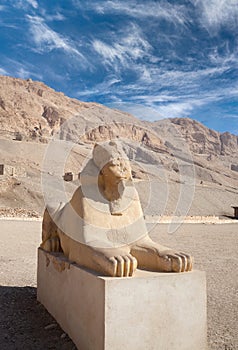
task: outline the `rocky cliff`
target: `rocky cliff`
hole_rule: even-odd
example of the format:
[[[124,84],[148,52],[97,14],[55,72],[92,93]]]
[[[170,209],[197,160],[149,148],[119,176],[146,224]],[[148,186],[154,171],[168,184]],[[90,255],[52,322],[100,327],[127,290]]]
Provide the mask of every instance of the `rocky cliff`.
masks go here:
[[[111,109],[96,103],[89,103],[83,102],[67,97],[63,93],[55,91],[41,82],[13,78],[5,76],[0,76],[0,136],[7,138],[12,138],[16,137],[22,140],[33,140],[37,142],[45,142],[61,128],[60,137],[68,140],[88,142],[118,137],[128,138],[145,144],[152,149],[170,152],[175,147],[177,146],[175,138],[171,144],[167,139],[168,134],[171,134],[171,125],[176,126],[177,130],[189,146],[190,150],[197,154],[220,155],[231,155],[238,151],[238,137],[227,132],[222,133],[209,129],[197,121],[187,118],[173,118],[152,123],[145,122],[141,121],[129,114],[116,110]]]
[[[1,195],[0,206],[17,206],[37,209],[39,205],[43,206],[40,179],[42,171],[42,165],[47,144],[53,137],[74,142],[77,147],[73,150],[60,174],[56,175],[62,177],[64,171],[72,171],[77,175],[85,158],[95,141],[100,141],[117,138],[123,140],[125,149],[132,162],[133,174],[134,178],[146,181],[157,181],[160,192],[159,197],[170,183],[173,188],[169,195],[167,214],[171,213],[174,204],[179,196],[181,184],[189,182],[187,178],[194,179],[193,185],[196,189],[196,193],[192,208],[192,214],[221,212],[226,202],[226,213],[231,213],[230,205],[237,203],[238,189],[238,137],[227,132],[222,133],[209,129],[197,121],[187,118],[174,118],[151,122],[142,121],[127,113],[112,109],[96,103],[86,103],[67,97],[63,93],[55,91],[42,83],[29,80],[22,80],[4,76],[0,76],[0,136],[1,156],[0,163],[13,168],[15,180],[0,176],[0,189]],[[148,195],[143,184],[139,184],[142,202]],[[158,209],[156,203],[150,207],[151,212],[157,213]],[[74,190],[76,183],[67,185],[70,193]],[[209,197],[210,207],[205,205]]]

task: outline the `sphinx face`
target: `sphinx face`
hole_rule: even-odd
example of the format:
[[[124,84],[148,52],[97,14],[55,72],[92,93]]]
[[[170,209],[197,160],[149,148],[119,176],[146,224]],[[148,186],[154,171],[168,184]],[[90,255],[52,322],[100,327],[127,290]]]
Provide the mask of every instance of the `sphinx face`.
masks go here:
[[[105,165],[101,171],[106,182],[108,179],[108,181],[117,183],[123,180],[126,181],[131,179],[131,169],[129,161],[126,160],[118,157],[119,158],[114,159]]]

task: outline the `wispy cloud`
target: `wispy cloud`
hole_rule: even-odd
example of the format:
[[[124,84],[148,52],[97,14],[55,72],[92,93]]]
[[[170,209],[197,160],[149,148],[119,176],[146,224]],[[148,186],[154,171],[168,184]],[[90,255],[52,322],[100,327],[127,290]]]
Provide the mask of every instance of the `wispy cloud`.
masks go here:
[[[195,93],[197,95],[199,90],[202,93],[207,91],[214,80],[218,79],[230,69],[230,65],[210,68],[198,69],[197,70],[192,67],[187,71],[175,69],[171,70],[161,67],[147,65],[147,66],[137,64],[134,68],[138,74],[138,79],[132,84],[127,84],[129,91],[134,92],[134,97],[137,93],[137,97],[139,100],[141,95],[145,95],[148,101],[155,102],[157,97],[161,103],[161,93],[163,98],[168,98],[169,95],[174,94],[181,96],[187,96],[188,92],[191,94]]]
[[[33,40],[36,46],[34,50],[40,53],[47,52],[57,49],[63,50],[65,53],[70,54],[79,58],[84,60],[84,58],[80,51],[76,48],[74,43],[68,38],[56,32],[49,27],[45,22],[43,18],[37,16],[33,16],[27,15],[27,18],[29,22],[31,35],[31,40]]]
[[[66,17],[62,14],[62,10],[61,9],[57,10],[55,10],[55,8],[53,13],[49,13],[45,8],[41,7],[39,10],[41,17],[43,17],[45,21],[51,22],[54,21],[62,21],[66,19]]]
[[[20,78],[22,79],[26,79],[30,77],[31,75],[31,73],[27,70],[22,67],[21,67],[16,71],[15,75]]]
[[[89,98],[93,95],[99,95],[101,94],[105,96],[111,94],[111,92],[115,87],[115,85],[120,84],[121,80],[114,75],[110,76],[110,74],[103,82],[99,84],[95,84],[92,88],[88,89],[84,89],[83,91],[79,91],[77,92],[77,96],[78,98],[82,98],[89,97]]]
[[[210,80],[219,78],[222,73],[226,72],[227,67],[219,67],[209,68],[186,72],[177,70],[169,71],[159,68],[153,67],[147,70],[145,75],[142,75],[143,83],[139,80],[126,85],[123,81],[119,81],[114,84],[109,85],[102,83],[94,86],[93,90],[84,91],[89,100],[91,95],[104,96],[104,103],[113,108],[120,109],[133,114],[140,118],[150,120],[155,120],[172,117],[188,117],[194,114],[196,110],[210,106],[215,103],[222,102],[233,97],[238,98],[238,89],[235,83],[225,87],[216,83],[214,84],[212,90],[208,85]]]
[[[38,2],[35,0],[26,0],[26,2],[28,2],[33,8],[37,9],[38,7]]]
[[[211,33],[218,31],[224,25],[230,27],[228,28],[233,28],[237,27],[238,21],[238,5],[237,0],[209,0],[211,1],[203,0],[196,0],[195,5],[201,13],[200,20],[203,26]]]
[[[38,1],[36,0],[9,0],[8,3],[10,5],[11,5],[16,8],[26,10],[30,7],[32,7],[34,9],[38,9]]]
[[[238,67],[238,49],[236,48],[232,51],[230,50],[228,42],[224,41],[223,46],[223,53],[220,53],[218,47],[214,47],[212,51],[208,56],[210,62],[218,67],[218,66],[222,67],[220,66],[234,67]]]
[[[151,76],[153,76],[153,80],[157,80],[163,87],[169,86],[170,87],[183,87],[186,89],[189,87],[197,88],[203,82],[205,78],[210,79],[221,74],[225,72],[230,67],[222,66],[223,67],[218,67],[199,69],[192,69],[187,71],[179,70],[165,70],[154,68],[152,69]]]
[[[125,69],[125,65],[129,64],[130,60],[136,60],[150,55],[149,52],[151,49],[151,47],[147,40],[144,38],[143,34],[138,26],[134,24],[132,24],[125,29],[124,30],[123,34],[119,33],[113,37],[109,37],[109,43],[95,38],[92,42],[92,46],[95,51],[101,56],[105,65],[116,66],[119,62]]]
[[[143,103],[140,104],[131,102],[113,102],[108,104],[110,107],[119,109],[128,112],[141,119],[152,121],[158,120],[166,118],[185,117],[189,117],[196,106],[201,106],[205,103],[203,101],[195,100],[190,100],[182,102],[164,103],[166,104],[148,106]]]
[[[28,62],[24,62],[24,64],[17,60],[11,58],[5,57],[1,57],[2,61],[4,61],[4,68],[0,68],[0,74],[6,75],[10,75],[16,77],[18,77],[24,79],[31,78],[41,80],[43,80],[42,73],[38,68],[37,70],[35,64],[31,64]]]
[[[185,117],[190,117],[192,112],[197,108],[205,105],[209,102],[214,99],[215,101],[215,96],[208,98],[204,96],[197,99],[194,95],[187,98],[180,98],[176,96],[169,98],[174,101],[164,99],[163,103],[158,103],[159,97],[155,103],[150,103],[150,101],[141,99],[141,103],[131,102],[113,102],[108,104],[110,107],[119,109],[128,112],[141,119],[153,121],[166,118]]]
[[[0,75],[8,75],[8,73],[4,68],[0,68]]]
[[[44,18],[48,21],[62,21],[66,19],[66,17],[62,14],[59,12],[54,13],[56,14],[49,14],[45,13]]]
[[[177,24],[184,25],[188,20],[186,13],[186,7],[181,5],[171,4],[167,1],[160,2],[150,1],[152,0],[146,1],[132,0],[129,2],[124,0],[122,1],[115,0],[113,1],[99,1],[95,3],[91,6],[91,10],[93,10],[101,14],[121,14],[126,15],[132,18],[139,19],[154,18],[159,19],[163,19],[172,23],[176,25]]]
[[[127,112],[141,119],[148,120],[156,120],[163,119],[166,117],[159,110],[152,107],[147,106],[130,102],[113,102],[108,104],[109,107]]]
[[[186,117],[187,117],[191,115],[191,113],[195,107],[196,106],[204,104],[200,101],[192,100],[189,101],[173,103],[169,103],[165,105],[161,105],[154,107],[163,118]],[[157,120],[152,116],[148,116],[150,120]]]

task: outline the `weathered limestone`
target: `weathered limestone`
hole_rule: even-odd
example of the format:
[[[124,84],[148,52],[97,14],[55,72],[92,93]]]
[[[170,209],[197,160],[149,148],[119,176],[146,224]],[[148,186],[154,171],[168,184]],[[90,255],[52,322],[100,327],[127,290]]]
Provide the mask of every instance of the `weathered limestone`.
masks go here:
[[[102,277],[97,274],[81,268],[75,264],[70,264],[61,253],[48,253],[39,248],[38,255],[38,286],[37,293],[38,299],[54,317],[64,330],[69,335],[80,350],[186,350],[206,350],[206,296],[205,273],[198,271],[177,274],[173,273],[159,273],[137,270],[132,278],[124,278]]]
[[[179,252],[163,246],[151,240],[147,231],[138,194],[133,184],[132,180],[130,164],[120,145],[113,141],[102,143],[94,147],[92,159],[86,164],[80,175],[81,186],[75,192],[70,202],[65,204],[62,208],[54,209],[48,206],[44,214],[42,232],[42,248],[47,251],[62,251],[68,259],[107,276],[127,277],[133,275],[137,267],[152,271],[177,272],[192,271],[193,258],[188,254]]]

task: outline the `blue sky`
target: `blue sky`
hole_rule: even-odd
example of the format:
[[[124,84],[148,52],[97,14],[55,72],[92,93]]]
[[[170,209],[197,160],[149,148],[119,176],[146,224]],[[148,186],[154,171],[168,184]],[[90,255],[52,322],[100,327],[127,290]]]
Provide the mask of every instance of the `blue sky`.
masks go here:
[[[160,0],[156,1],[148,0],[141,1],[137,0],[97,0],[93,1],[67,0],[52,1],[42,0],[0,0],[0,74],[42,81],[56,90],[84,101],[94,101],[129,112],[140,118],[151,121],[171,117],[191,117],[218,131],[228,131],[238,134],[238,0]]]

